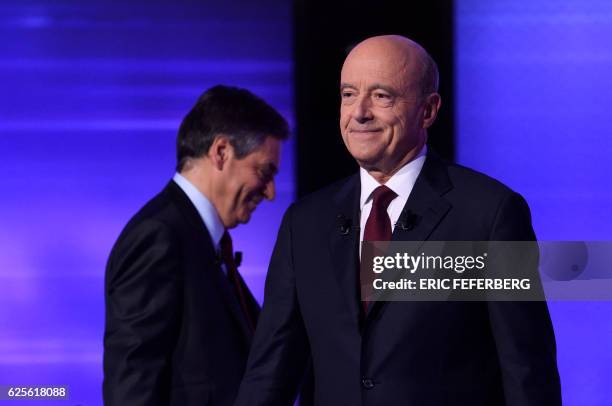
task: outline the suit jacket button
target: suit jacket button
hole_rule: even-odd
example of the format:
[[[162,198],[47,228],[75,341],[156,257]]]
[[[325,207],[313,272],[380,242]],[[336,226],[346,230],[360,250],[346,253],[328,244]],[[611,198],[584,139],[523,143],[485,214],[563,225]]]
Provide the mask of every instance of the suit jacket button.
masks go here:
[[[371,379],[365,378],[363,379],[362,380],[362,384],[363,388],[367,389],[371,389],[374,388],[375,384],[374,383]]]

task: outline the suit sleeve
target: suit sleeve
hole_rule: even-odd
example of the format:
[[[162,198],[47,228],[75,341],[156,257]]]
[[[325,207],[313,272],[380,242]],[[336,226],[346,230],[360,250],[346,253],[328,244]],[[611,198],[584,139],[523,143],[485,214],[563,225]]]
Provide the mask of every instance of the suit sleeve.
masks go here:
[[[108,406],[121,405],[158,405],[167,404],[170,384],[169,366],[171,354],[178,332],[180,298],[179,291],[179,254],[176,241],[164,224],[153,220],[145,220],[124,233],[119,239],[111,254],[107,267],[105,286],[106,312],[106,325],[104,341],[104,377],[103,390],[104,404]]]
[[[291,206],[283,218],[270,264],[266,281],[264,303],[258,323],[245,374],[234,406],[288,406],[293,404],[301,381],[303,377],[310,351],[305,329],[298,302],[292,254]]]
[[[488,305],[490,322],[495,340],[501,368],[506,406],[561,406],[561,392],[556,360],[556,349],[554,333],[547,306],[545,301],[532,302],[520,301],[513,302],[491,301]],[[503,201],[499,207],[490,237],[490,241],[535,241],[529,208],[524,199],[516,193],[511,193]]]

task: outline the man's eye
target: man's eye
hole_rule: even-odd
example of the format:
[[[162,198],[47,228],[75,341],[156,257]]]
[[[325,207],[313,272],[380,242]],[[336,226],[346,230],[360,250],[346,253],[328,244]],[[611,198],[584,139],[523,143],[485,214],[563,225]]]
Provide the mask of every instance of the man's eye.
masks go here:
[[[343,91],[341,94],[342,98],[349,98],[355,95],[354,94],[353,92]]]
[[[374,97],[381,100],[387,100],[391,98],[391,96],[387,94],[381,93],[376,93],[375,92]]]

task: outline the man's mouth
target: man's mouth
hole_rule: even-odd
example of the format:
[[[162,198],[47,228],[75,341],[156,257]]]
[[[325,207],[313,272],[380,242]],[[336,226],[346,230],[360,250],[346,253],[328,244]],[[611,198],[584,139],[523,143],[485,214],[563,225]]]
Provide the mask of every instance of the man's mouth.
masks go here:
[[[367,128],[365,129],[349,129],[349,132],[352,133],[362,134],[375,133],[379,132],[383,129],[377,128]]]
[[[377,138],[381,133],[383,129],[377,128],[371,129],[349,129],[349,135],[353,138],[357,140],[361,140],[368,141],[366,140]]]

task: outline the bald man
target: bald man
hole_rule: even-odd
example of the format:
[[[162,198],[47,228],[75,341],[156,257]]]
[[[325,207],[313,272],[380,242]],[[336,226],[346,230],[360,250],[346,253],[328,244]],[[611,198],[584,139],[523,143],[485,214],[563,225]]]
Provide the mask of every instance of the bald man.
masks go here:
[[[315,193],[292,205],[284,216],[267,277],[264,304],[236,406],[291,405],[306,361],[312,357],[315,380],[315,404],[323,406],[434,405],[498,406],[561,405],[561,399],[553,330],[545,302],[362,302],[359,290],[359,242],[366,240],[425,241],[535,241],[528,205],[521,196],[496,180],[469,169],[443,161],[427,148],[427,130],[434,122],[441,104],[436,63],[420,45],[399,35],[368,38],[354,48],[347,57],[341,72],[340,130],[347,149],[360,166],[359,173]]]

